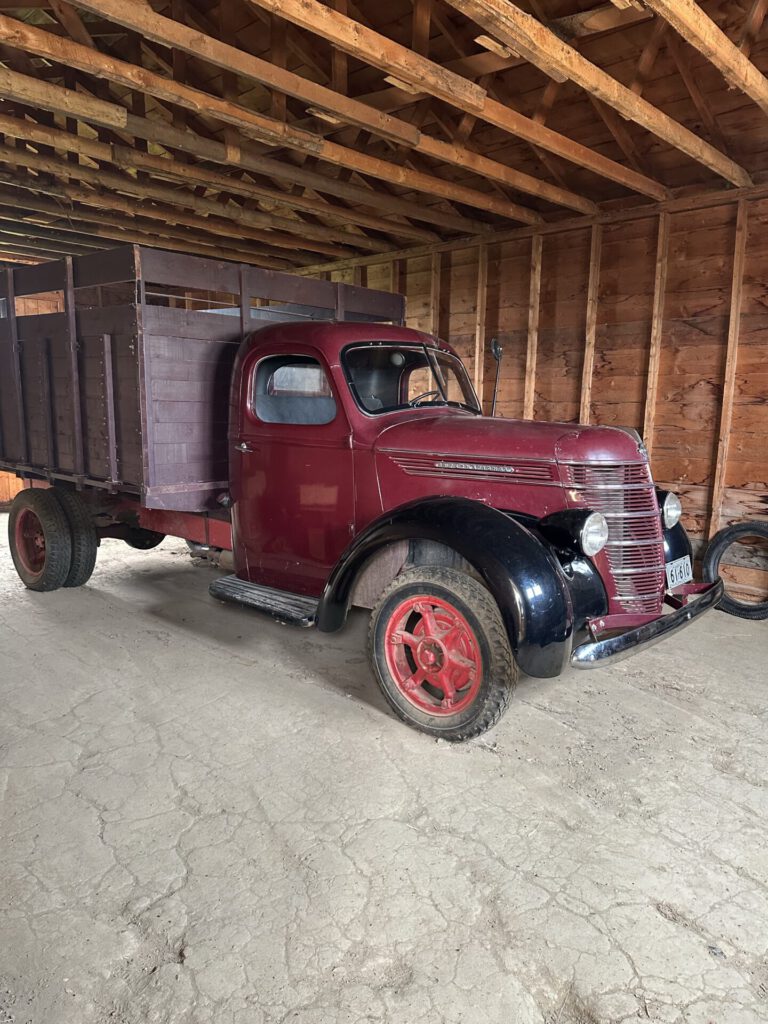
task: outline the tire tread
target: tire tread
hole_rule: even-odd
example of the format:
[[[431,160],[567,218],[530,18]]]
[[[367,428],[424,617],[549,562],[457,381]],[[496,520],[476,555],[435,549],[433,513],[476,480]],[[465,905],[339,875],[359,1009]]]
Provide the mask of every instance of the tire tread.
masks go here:
[[[482,625],[494,654],[494,658],[501,669],[493,680],[481,714],[471,722],[445,734],[443,738],[455,742],[462,742],[479,736],[497,724],[509,706],[517,679],[517,667],[512,656],[506,631],[497,605],[491,594],[480,582],[460,571],[438,566],[414,566],[402,571],[381,594],[371,614],[368,635],[368,647],[374,673],[378,681],[379,675],[375,659],[375,635],[378,618],[377,612],[393,594],[411,582],[422,582],[425,578],[455,594],[471,608]],[[390,697],[385,687],[379,683],[382,693],[397,717],[413,727],[414,723]]]

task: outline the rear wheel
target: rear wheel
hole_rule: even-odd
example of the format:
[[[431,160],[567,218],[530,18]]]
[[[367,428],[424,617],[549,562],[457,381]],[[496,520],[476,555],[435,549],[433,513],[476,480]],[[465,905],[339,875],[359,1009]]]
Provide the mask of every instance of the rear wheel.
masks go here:
[[[71,567],[72,549],[71,531],[63,508],[52,490],[28,489],[17,494],[13,501],[9,517],[9,543],[14,564],[19,576],[27,588],[39,592],[52,591],[64,585]]]
[[[518,675],[498,607],[486,588],[474,578],[452,569],[424,565],[403,571],[383,593],[371,616],[369,635],[369,654],[376,678],[387,701],[401,719],[424,732],[450,741],[463,741],[483,733],[499,720],[508,705]]]
[[[57,487],[54,492],[63,509],[71,530],[72,542],[72,552],[70,570],[63,586],[69,588],[82,586],[89,580],[94,570],[98,548],[98,538],[89,507],[78,493]]]

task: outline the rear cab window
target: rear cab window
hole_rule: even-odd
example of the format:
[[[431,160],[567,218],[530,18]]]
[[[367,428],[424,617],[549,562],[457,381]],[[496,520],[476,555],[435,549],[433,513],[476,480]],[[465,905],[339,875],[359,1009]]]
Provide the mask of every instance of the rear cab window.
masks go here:
[[[306,356],[280,355],[265,358],[259,362],[254,373],[251,400],[251,409],[258,419],[266,423],[321,425],[332,422],[336,418],[337,406],[325,370],[316,359]]]

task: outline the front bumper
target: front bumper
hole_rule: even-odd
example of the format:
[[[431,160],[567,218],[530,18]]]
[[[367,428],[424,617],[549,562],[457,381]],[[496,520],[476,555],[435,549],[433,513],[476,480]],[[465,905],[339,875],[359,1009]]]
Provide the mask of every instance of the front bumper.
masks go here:
[[[672,612],[632,630],[611,638],[584,643],[574,649],[571,655],[571,663],[574,667],[584,669],[594,668],[622,660],[645,648],[652,646],[676,631],[683,628],[719,603],[723,595],[724,589],[723,581],[719,579],[695,600]]]

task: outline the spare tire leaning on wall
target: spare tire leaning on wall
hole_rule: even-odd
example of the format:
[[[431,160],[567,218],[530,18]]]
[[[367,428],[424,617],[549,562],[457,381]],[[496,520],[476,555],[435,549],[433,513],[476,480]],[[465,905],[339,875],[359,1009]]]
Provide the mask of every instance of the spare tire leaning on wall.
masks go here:
[[[740,523],[720,530],[712,539],[706,550],[703,560],[703,573],[705,581],[714,582],[720,574],[720,566],[726,552],[735,544],[747,538],[761,538],[768,543],[768,522],[753,521]],[[726,591],[718,607],[727,613],[746,619],[759,620],[768,618],[768,593],[764,600],[750,601],[738,600],[728,594],[728,582],[726,578]],[[768,573],[768,558],[762,566]]]

